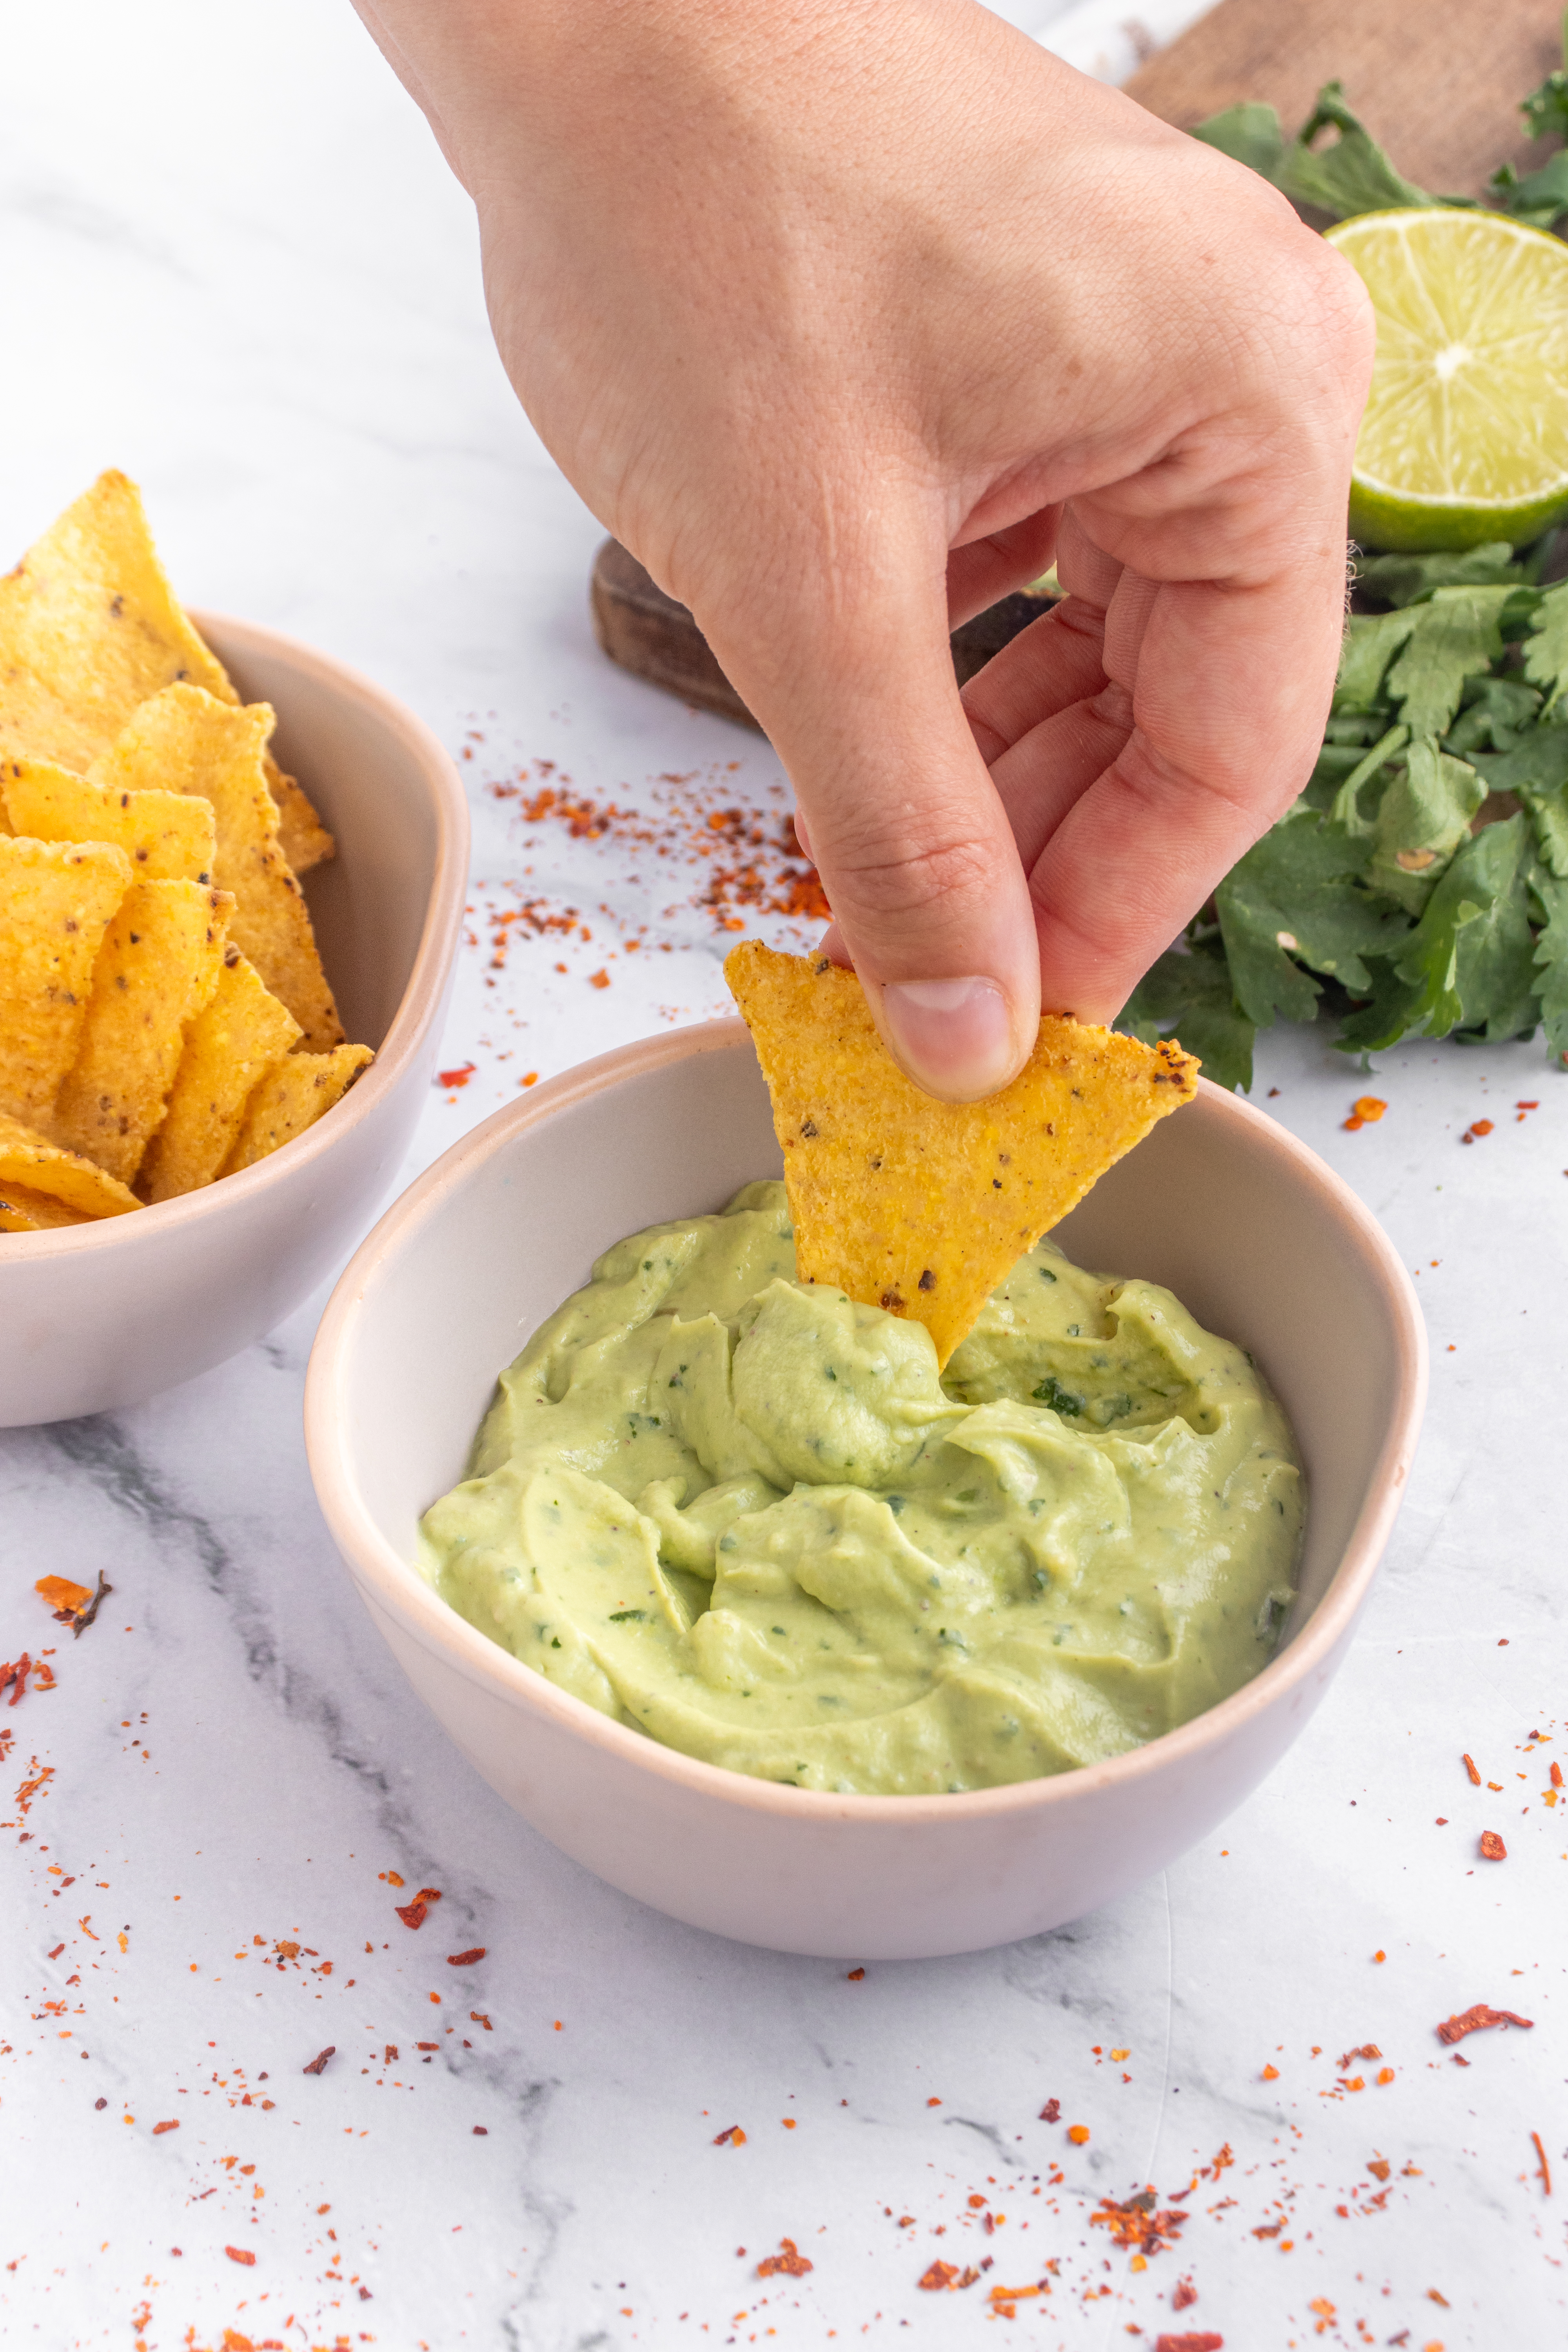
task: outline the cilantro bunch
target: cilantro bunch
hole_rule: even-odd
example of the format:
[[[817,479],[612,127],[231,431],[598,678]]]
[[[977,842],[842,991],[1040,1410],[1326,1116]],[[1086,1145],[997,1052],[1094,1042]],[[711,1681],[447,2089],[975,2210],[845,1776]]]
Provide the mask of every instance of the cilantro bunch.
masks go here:
[[[1568,1064],[1568,582],[1545,585],[1555,549],[1552,538],[1520,556],[1505,542],[1458,552],[1352,558],[1356,606],[1348,622],[1331,717],[1312,777],[1294,805],[1233,868],[1205,907],[1140,983],[1117,1024],[1149,1042],[1177,1032],[1219,1084],[1250,1088],[1255,1033],[1279,1020],[1334,1020],[1339,1049],[1363,1056],[1413,1036],[1495,1041],[1544,1031],[1551,1055]],[[1400,174],[1329,83],[1296,139],[1287,142],[1273,108],[1234,106],[1194,133],[1268,176],[1300,205],[1340,218],[1372,210],[1471,200],[1428,195]],[[1549,229],[1568,208],[1568,147],[1521,181],[1505,165],[1490,183],[1494,203],[1531,225]],[[1568,135],[1568,70],[1552,75],[1521,109],[1533,133]]]

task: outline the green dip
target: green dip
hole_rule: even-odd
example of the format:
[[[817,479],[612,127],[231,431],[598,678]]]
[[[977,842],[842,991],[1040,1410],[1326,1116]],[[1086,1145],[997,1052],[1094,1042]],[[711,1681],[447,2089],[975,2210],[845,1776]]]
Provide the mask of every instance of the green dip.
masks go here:
[[[655,1226],[614,1246],[503,1375],[464,1480],[423,1521],[423,1569],[437,1590],[469,1622],[566,1691],[656,1740],[727,1769],[816,1790],[894,1794],[963,1791],[1052,1774],[1118,1754],[1187,1721],[1247,1683],[1269,1660],[1292,1595],[1305,1508],[1302,1476],[1286,1417],[1245,1352],[1203,1330],[1166,1289],[1080,1272],[1046,1241],[1016,1265],[941,1377],[925,1328],[794,1278],[795,1253],[784,1184],[747,1184],[722,1213]]]

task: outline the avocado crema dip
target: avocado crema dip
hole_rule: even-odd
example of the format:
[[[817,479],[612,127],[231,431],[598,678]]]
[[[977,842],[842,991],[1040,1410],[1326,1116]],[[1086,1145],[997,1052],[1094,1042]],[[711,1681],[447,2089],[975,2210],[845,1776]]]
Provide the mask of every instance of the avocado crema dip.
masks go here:
[[[1048,1775],[1116,1755],[1185,1722],[1246,1684],[1269,1659],[1292,1595],[1306,1501],[1286,1416],[1243,1350],[1204,1331],[1167,1289],[1080,1272],[1047,1240],[1018,1263],[942,1373],[924,1327],[795,1278],[795,1249],[783,1182],[749,1183],[722,1213],[656,1226],[615,1245],[502,1376],[465,1480],[425,1516],[422,1567],[438,1591],[473,1625],[565,1690],[659,1742],[730,1769],[815,1790],[896,1795],[971,1790]]]

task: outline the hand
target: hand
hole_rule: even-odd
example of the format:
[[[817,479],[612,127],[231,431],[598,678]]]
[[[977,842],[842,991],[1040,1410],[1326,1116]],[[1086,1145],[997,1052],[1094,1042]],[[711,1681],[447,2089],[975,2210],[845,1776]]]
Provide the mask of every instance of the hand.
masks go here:
[[[843,941],[894,1054],[931,1093],[971,1099],[1006,1083],[1030,1050],[1041,1005],[1105,1021],[1235,860],[1299,793],[1315,756],[1342,634],[1348,474],[1373,353],[1370,311],[1356,277],[1263,181],[1075,72],[966,0],[358,0],[479,206],[490,315],[510,380],[548,446],[591,509],[694,615],[787,767]],[[1054,556],[1068,595],[957,694],[946,645],[950,626],[1042,572]]]

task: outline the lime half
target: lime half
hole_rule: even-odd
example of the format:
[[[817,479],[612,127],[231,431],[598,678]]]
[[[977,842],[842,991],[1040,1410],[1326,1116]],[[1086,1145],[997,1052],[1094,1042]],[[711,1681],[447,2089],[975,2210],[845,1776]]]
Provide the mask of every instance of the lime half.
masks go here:
[[[1356,449],[1349,516],[1352,537],[1395,551],[1463,548],[1489,541],[1529,542],[1568,509],[1568,246],[1553,236],[1484,212],[1435,207],[1360,215],[1325,232],[1368,287],[1376,315],[1376,354],[1371,391]]]

